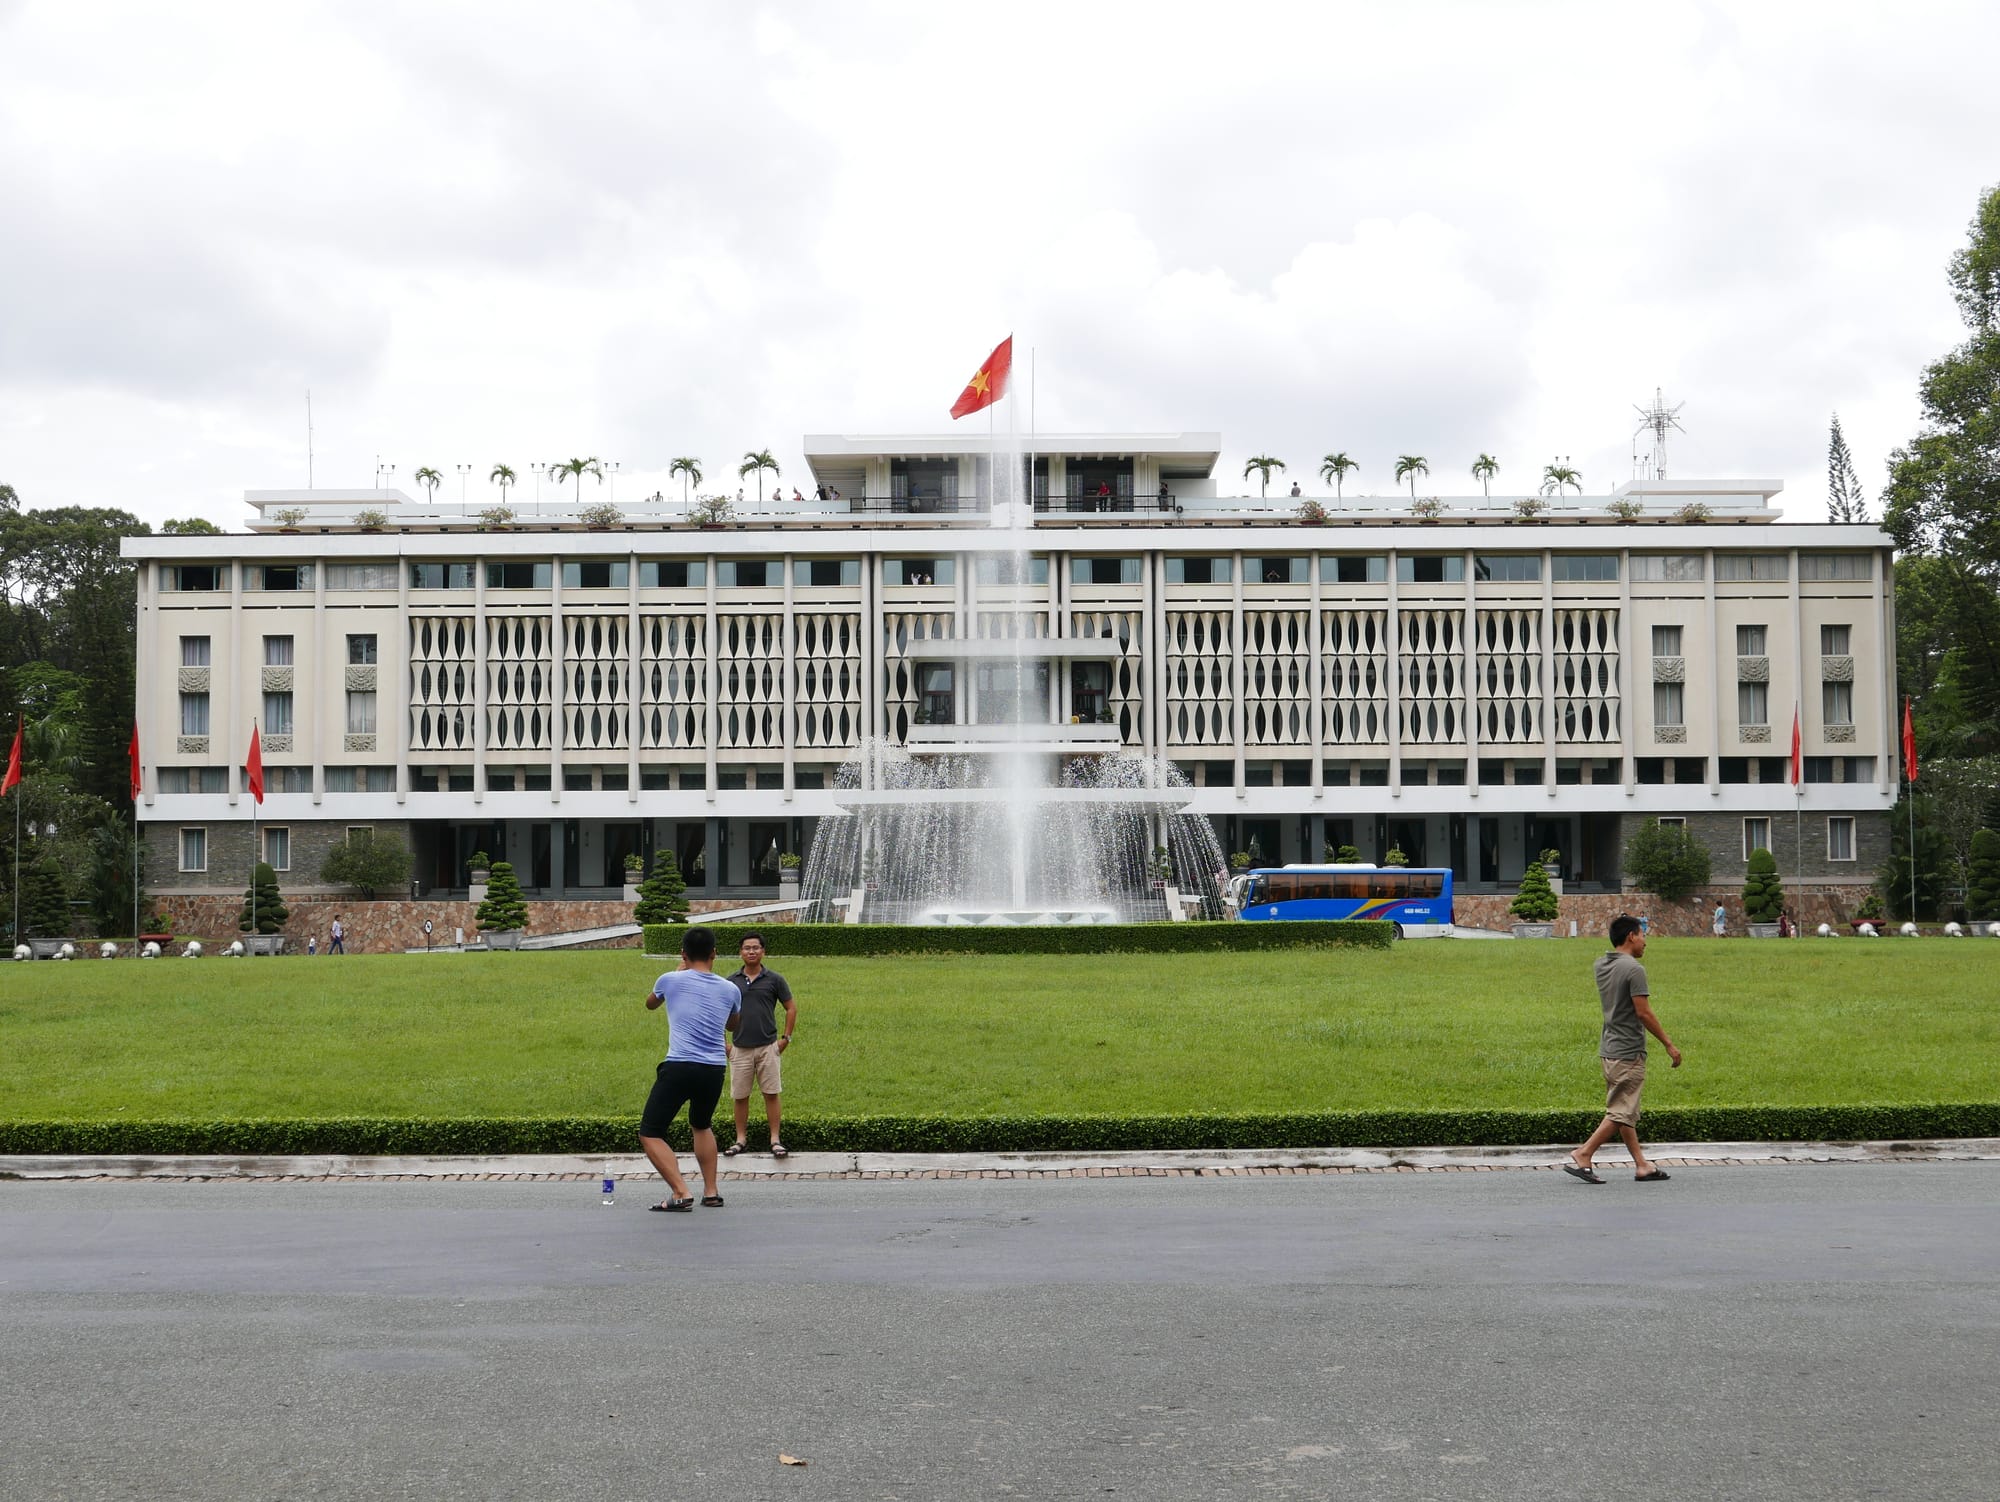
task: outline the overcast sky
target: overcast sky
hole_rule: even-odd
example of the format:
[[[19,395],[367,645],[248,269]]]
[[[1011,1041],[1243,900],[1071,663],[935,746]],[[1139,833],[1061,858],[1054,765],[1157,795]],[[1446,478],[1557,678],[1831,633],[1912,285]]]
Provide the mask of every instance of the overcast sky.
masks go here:
[[[1899,4],[1033,5],[250,4],[0,0],[0,474],[30,505],[99,504],[241,525],[243,490],[306,483],[305,392],[312,389],[319,485],[369,485],[378,458],[410,471],[472,465],[471,503],[492,504],[486,472],[584,454],[620,462],[619,500],[663,487],[670,457],[698,455],[719,491],[746,449],[770,447],[795,481],[804,433],[932,433],[986,351],[1011,330],[1022,384],[1033,346],[1040,430],[1222,431],[1227,492],[1252,453],[1279,456],[1315,491],[1319,456],[1344,449],[1363,465],[1348,491],[1392,493],[1395,455],[1427,456],[1430,493],[1476,494],[1467,466],[1484,449],[1503,463],[1497,489],[1532,489],[1543,463],[1567,454],[1595,493],[1631,476],[1633,409],[1660,388],[1685,407],[1669,473],[1782,477],[1793,518],[1823,517],[1828,414],[1839,409],[1872,501],[1888,450],[1914,432],[1918,373],[1962,334],[1943,275],[1984,187],[2000,180],[2000,6]]]

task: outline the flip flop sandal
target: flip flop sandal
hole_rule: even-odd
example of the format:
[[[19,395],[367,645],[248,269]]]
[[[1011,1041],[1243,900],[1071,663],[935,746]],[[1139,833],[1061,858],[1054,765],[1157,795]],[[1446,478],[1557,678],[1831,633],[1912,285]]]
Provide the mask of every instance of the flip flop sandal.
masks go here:
[[[668,1199],[648,1207],[648,1211],[675,1213],[691,1213],[695,1206],[695,1200],[691,1197],[679,1199]]]
[[[777,1159],[784,1159],[789,1157],[789,1151],[782,1142],[773,1142],[770,1147],[771,1155]]]
[[[1606,1182],[1593,1168],[1577,1164],[1572,1160],[1562,1166],[1563,1172],[1585,1183],[1600,1185]]]
[[[703,1208],[719,1209],[724,1207],[724,1198],[720,1194],[710,1196],[703,1196],[700,1202]]]
[[[1634,1176],[1635,1182],[1646,1183],[1668,1181],[1671,1176],[1664,1171],[1656,1169],[1648,1173]]]
[[[745,1150],[747,1144],[741,1140],[736,1140],[723,1150],[723,1155],[731,1157],[737,1156]]]

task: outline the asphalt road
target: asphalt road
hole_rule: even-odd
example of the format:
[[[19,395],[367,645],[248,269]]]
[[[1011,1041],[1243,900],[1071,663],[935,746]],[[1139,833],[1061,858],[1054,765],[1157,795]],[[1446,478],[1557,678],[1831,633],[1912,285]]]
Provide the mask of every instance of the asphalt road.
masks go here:
[[[1547,1172],[1258,1179],[732,1184],[725,1211],[651,1215],[633,1184],[606,1210],[586,1184],[0,1183],[0,1495],[9,1499],[161,1497],[570,1498],[1360,1497],[1371,1498],[1996,1498],[2000,1486],[1990,1402],[2000,1380],[2000,1163],[1678,1169],[1671,1185],[1584,1187]]]

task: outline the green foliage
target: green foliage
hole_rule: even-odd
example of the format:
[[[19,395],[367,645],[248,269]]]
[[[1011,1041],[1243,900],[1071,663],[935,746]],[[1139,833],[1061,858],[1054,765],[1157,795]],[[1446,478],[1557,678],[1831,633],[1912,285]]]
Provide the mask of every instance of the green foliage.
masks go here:
[[[1686,900],[1696,888],[1706,885],[1711,877],[1711,856],[1684,824],[1663,827],[1658,820],[1648,820],[1628,839],[1623,858],[1624,873],[1637,889],[1674,904]]]
[[[22,882],[22,924],[25,936],[37,938],[58,938],[69,936],[70,921],[63,867],[54,849],[45,846],[31,856],[32,864],[26,864]]]
[[[1383,864],[1389,867],[1402,867],[1408,865],[1408,855],[1399,848],[1393,847],[1385,853]]]
[[[252,887],[246,889],[244,901],[237,920],[238,929],[247,932],[252,931],[254,894],[254,932],[266,935],[280,933],[290,912],[284,902],[275,871],[268,863],[258,862],[254,870]]]
[[[181,519],[170,519],[161,526],[162,535],[177,536],[210,535],[222,535],[225,529],[203,518],[192,517]]]
[[[1537,862],[1527,867],[1516,895],[1509,905],[1509,913],[1525,922],[1536,923],[1552,922],[1558,917],[1559,903],[1552,889],[1545,867]]]
[[[1115,953],[1152,954],[1260,951],[1338,945],[1386,948],[1394,942],[1393,924],[1379,921],[1316,921],[1312,922],[1162,923],[1000,927],[862,924],[808,924],[784,926],[771,946],[789,955],[875,957],[892,954],[973,955],[1086,955]],[[647,954],[678,954],[684,929],[678,926],[647,924],[642,933]],[[745,934],[764,931],[750,925],[713,925],[719,954],[734,953]]]
[[[634,907],[634,921],[647,927],[647,945],[652,948],[652,925],[685,924],[688,914],[686,884],[679,869],[675,853],[662,849],[656,852],[652,874],[640,887],[640,899]],[[678,938],[654,952],[663,953],[678,952]]]
[[[1836,412],[1831,419],[1828,457],[1829,521],[1837,523],[1858,523],[1867,521],[1867,502]]]
[[[1777,923],[1783,904],[1782,882],[1774,855],[1767,849],[1760,847],[1750,853],[1743,893],[1743,901],[1747,919],[1752,923],[1764,924]]]
[[[1967,903],[1969,916],[1975,919],[1988,920],[2000,919],[2000,832],[1985,827],[1974,835],[1971,845],[1970,877]]]
[[[352,888],[371,899],[384,890],[400,895],[408,882],[412,859],[410,851],[396,835],[377,833],[351,836],[331,848],[322,864],[321,880],[330,885]]]
[[[1240,872],[1248,870],[1252,863],[1252,858],[1249,852],[1245,851],[1232,852],[1228,858],[1231,871]]]
[[[525,928],[528,915],[524,894],[510,862],[500,861],[492,865],[487,898],[479,905],[475,916],[481,930],[501,932]]]
[[[141,887],[134,902],[135,848],[140,842],[121,824],[109,824],[95,831],[91,837],[89,873],[86,888],[96,933],[101,936],[123,935],[131,930],[136,909],[150,913],[151,902]]]
[[[488,852],[480,850],[472,853],[468,858],[466,864],[469,871],[491,871],[491,858]]]
[[[1328,847],[1328,858],[1331,863],[1340,864],[1358,864],[1360,860],[1360,853],[1357,847],[1351,844],[1343,844],[1336,847]]]

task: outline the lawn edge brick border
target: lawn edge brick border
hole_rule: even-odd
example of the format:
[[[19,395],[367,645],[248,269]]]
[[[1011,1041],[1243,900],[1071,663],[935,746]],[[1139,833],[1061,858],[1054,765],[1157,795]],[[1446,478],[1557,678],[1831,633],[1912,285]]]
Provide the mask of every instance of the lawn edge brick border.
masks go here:
[[[786,1116],[786,1141],[794,1150],[869,1153],[980,1153],[1270,1150],[1532,1145],[1580,1140],[1597,1125],[1599,1113],[1580,1110],[1487,1110],[984,1118]],[[73,1122],[49,1121],[0,1122],[0,1155],[257,1155],[442,1156],[633,1152],[637,1125],[631,1118],[354,1118],[290,1120]],[[1645,1114],[1647,1137],[1670,1141],[1868,1141],[2000,1136],[2000,1102],[1853,1105],[1666,1107]],[[688,1147],[685,1126],[677,1126],[674,1141]],[[753,1145],[763,1146],[761,1126],[753,1127]]]
[[[1392,924],[1380,921],[1306,921],[1294,922],[1043,925],[1000,927],[859,924],[711,925],[720,954],[734,954],[745,934],[763,933],[776,956],[880,956],[896,954],[1015,955],[1027,954],[1088,955],[1119,953],[1243,952],[1333,945],[1385,948],[1396,942]],[[649,956],[677,955],[688,924],[645,925],[642,945]]]

